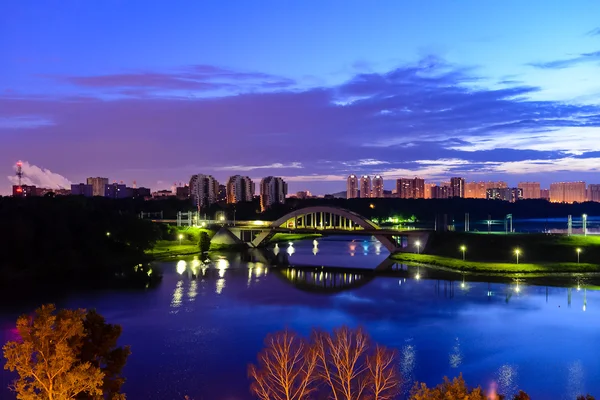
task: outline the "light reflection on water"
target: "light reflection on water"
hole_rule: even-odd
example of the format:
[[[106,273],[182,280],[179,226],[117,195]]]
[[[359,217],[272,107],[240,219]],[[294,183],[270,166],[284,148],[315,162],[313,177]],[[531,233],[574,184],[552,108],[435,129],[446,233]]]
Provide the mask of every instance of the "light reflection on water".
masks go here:
[[[229,398],[249,399],[246,376],[247,364],[254,361],[266,333],[288,327],[307,335],[312,327],[328,329],[345,324],[365,327],[377,341],[399,351],[399,366],[404,378],[403,393],[407,394],[416,379],[435,385],[446,375],[452,378],[462,372],[469,385],[497,386],[498,392],[511,395],[522,388],[535,398],[574,399],[575,394],[594,392],[600,385],[600,362],[594,352],[600,326],[599,294],[580,285],[580,291],[565,288],[528,286],[526,281],[505,284],[469,281],[458,275],[454,281],[432,279],[428,269],[399,268],[397,277],[373,278],[358,271],[321,269],[321,265],[337,264],[345,259],[351,267],[374,267],[387,255],[378,253],[376,243],[370,242],[365,256],[363,243],[320,240],[316,245],[311,242],[295,242],[291,261],[313,260],[314,267],[304,269],[272,267],[258,260],[243,261],[239,256],[223,256],[207,264],[191,261],[184,264],[176,262],[164,264],[165,279],[157,289],[137,292],[108,292],[104,294],[73,294],[59,306],[97,308],[109,321],[123,325],[123,343],[131,344],[133,353],[126,367],[126,389],[130,398],[159,399],[174,398],[173,393],[217,400]],[[14,313],[0,316],[0,326],[5,338],[16,314],[31,310],[15,308]],[[351,246],[360,246],[355,257],[350,258]],[[320,252],[315,256],[312,250],[318,246]],[[285,255],[289,243],[281,250]]]

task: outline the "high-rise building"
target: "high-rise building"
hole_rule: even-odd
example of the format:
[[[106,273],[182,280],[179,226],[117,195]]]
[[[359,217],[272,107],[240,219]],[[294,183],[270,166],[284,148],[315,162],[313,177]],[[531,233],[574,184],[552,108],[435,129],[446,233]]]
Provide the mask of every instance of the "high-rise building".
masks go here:
[[[360,179],[360,190],[359,188],[361,198],[367,198],[371,197],[371,179],[368,175],[363,175]]]
[[[72,184],[71,187],[71,194],[73,195],[77,195],[87,197],[92,197],[93,195],[93,185],[89,184],[80,183],[78,184]]]
[[[357,176],[352,174],[348,176],[347,181],[347,199],[356,198],[358,197],[358,180]]]
[[[434,184],[435,183],[424,183],[424,197],[425,199],[429,199],[433,198],[432,195],[432,188],[438,185]]]
[[[523,189],[523,199],[539,199],[541,194],[541,190],[540,183],[538,182],[520,182],[518,185],[519,188]]]
[[[450,179],[451,197],[457,197],[464,198],[465,196],[465,179],[460,177],[454,177]]]
[[[234,175],[229,178],[226,189],[227,193],[227,203],[250,202],[252,201],[254,196],[255,190],[255,185],[253,181],[247,176]]]
[[[96,177],[89,177],[86,182],[88,185],[92,185],[92,190],[93,196],[105,196],[105,189],[109,182],[108,178]]]
[[[508,187],[507,183],[503,181],[496,181],[498,182],[490,181],[487,182],[481,181],[477,182],[465,182],[464,187],[464,198],[486,199],[488,189],[500,189]]]
[[[275,204],[284,204],[287,193],[287,183],[280,177],[269,176],[262,179],[260,183],[260,197],[261,211],[265,211]]]
[[[104,197],[116,199],[120,199],[130,197],[125,184],[114,182],[116,183],[110,184],[105,184]]]
[[[227,200],[227,194],[226,185],[223,185],[219,184],[218,186],[217,201],[220,202],[226,202]]]
[[[312,197],[311,192],[307,190],[305,191],[299,191],[296,193],[296,197],[299,199],[303,199],[302,200]]]
[[[12,188],[12,196],[15,197],[28,197],[37,196],[37,190],[36,186],[30,185],[13,185]]]
[[[191,177],[189,186],[190,196],[192,199],[194,205],[201,209],[216,203],[218,192],[218,181],[211,175],[198,174]]]
[[[190,197],[190,186],[186,185],[184,186],[180,186],[176,187],[176,197],[181,200],[189,199]]]
[[[486,196],[487,199],[496,200],[501,200],[510,202],[514,203],[515,202],[523,199],[523,192],[522,188],[491,188],[487,189]]]
[[[547,201],[550,201],[550,190],[548,189],[540,189],[540,199],[543,199]]]
[[[587,195],[587,200],[590,201],[596,202],[600,202],[600,184],[590,184],[589,186],[588,184]]]
[[[450,186],[441,186],[433,185],[435,186],[431,186],[431,198],[434,199],[445,199],[450,198],[452,193],[451,188]]]
[[[376,198],[383,198],[384,196],[384,186],[383,177],[380,175],[375,175],[372,181],[372,188],[371,197]]]
[[[552,183],[550,187],[550,202],[563,203],[585,202],[587,195],[586,190],[586,186],[585,182],[558,182],[556,183]]]
[[[409,198],[414,199],[421,198],[425,198],[425,186],[424,179],[420,178],[401,178],[396,181],[396,188],[397,196],[401,198],[407,199]]]

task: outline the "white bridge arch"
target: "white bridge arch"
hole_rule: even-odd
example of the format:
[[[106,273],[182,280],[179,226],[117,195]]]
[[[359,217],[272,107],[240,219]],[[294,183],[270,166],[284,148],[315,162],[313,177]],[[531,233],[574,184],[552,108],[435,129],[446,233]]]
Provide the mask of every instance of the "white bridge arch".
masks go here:
[[[366,218],[352,211],[340,208],[328,206],[314,206],[293,211],[271,223],[269,230],[265,230],[258,235],[252,242],[253,247],[259,247],[271,238],[278,231],[287,230],[294,231],[296,230],[324,232],[331,231],[346,232],[350,231],[359,234],[368,234],[373,236],[378,240],[392,253],[398,250],[398,244],[389,233],[385,234],[384,232],[378,233],[381,229],[378,225]]]

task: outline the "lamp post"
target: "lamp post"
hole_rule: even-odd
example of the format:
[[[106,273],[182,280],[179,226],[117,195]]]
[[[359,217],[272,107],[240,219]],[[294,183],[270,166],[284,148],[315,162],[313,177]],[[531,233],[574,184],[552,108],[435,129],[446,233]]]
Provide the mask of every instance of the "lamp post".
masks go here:
[[[580,261],[580,254],[582,250],[581,248],[577,248],[576,250],[577,256],[577,262],[579,265]]]
[[[516,248],[518,249],[515,249],[516,261],[517,264],[519,264],[519,256],[521,253],[520,249]]]
[[[465,261],[465,258],[466,246],[462,245],[460,248],[460,249],[462,252],[463,257],[463,261]]]
[[[416,244],[417,250],[417,254],[420,254],[420,245],[421,245],[420,241],[416,241],[415,246]]]
[[[178,239],[179,237],[179,242],[180,246],[182,244],[183,234],[179,234]]]

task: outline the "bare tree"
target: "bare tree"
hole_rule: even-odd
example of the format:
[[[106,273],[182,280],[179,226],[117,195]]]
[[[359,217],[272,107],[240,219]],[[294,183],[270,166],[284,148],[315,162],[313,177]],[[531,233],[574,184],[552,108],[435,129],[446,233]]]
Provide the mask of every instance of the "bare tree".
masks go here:
[[[353,331],[346,326],[335,330],[332,333],[313,331],[313,339],[318,361],[318,375],[327,385],[330,389],[332,398],[336,400],[361,400],[368,383],[367,368],[365,361],[369,343],[369,336],[360,328]]]
[[[396,353],[382,346],[376,344],[374,354],[367,357],[368,382],[369,382],[368,388],[371,393],[372,400],[391,400],[398,394],[401,382],[399,371],[395,363],[396,359]]]
[[[262,400],[300,400],[307,399],[309,394],[314,391],[315,371],[317,360],[316,352],[306,341],[293,332],[286,330],[268,336],[265,342],[265,348],[258,354],[258,366],[250,365],[249,374],[253,381],[251,388],[252,393]]]

